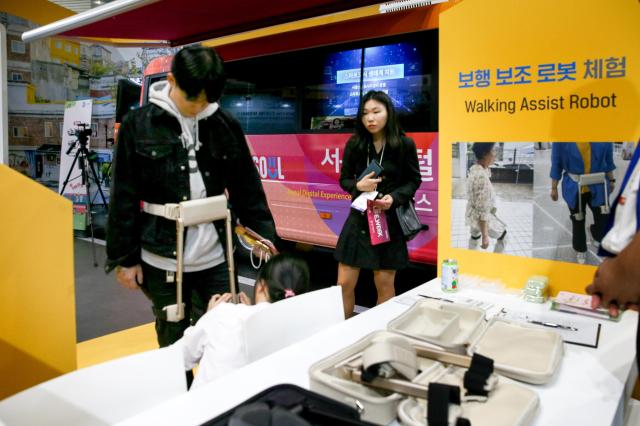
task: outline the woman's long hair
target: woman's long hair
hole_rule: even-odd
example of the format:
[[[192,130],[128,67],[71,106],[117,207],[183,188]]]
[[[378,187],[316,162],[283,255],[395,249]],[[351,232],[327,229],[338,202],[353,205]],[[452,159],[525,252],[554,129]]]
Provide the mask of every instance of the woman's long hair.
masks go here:
[[[353,137],[357,143],[357,146],[365,152],[367,146],[372,140],[372,136],[365,126],[362,121],[364,106],[369,100],[374,100],[384,105],[387,111],[387,122],[383,130],[385,134],[385,141],[393,148],[401,147],[401,138],[404,133],[400,127],[398,116],[392,101],[390,97],[385,93],[381,91],[369,91],[363,97],[359,106],[355,127],[355,133]]]

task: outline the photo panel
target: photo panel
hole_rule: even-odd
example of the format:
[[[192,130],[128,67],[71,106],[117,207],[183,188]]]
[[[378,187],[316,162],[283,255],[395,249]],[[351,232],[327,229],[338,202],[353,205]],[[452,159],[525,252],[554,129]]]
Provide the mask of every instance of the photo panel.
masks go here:
[[[610,207],[617,195],[636,145],[630,142],[458,142],[453,144],[452,161],[451,247],[599,266],[603,259],[598,255],[599,244],[606,231],[610,216]]]
[[[604,235],[609,219],[609,208],[615,199],[627,170],[636,144],[628,142],[556,142],[552,143],[538,143],[539,148],[535,150],[534,197],[534,222],[533,257],[537,258],[593,265],[597,267],[603,260],[598,254],[599,244]]]
[[[452,161],[452,218],[451,241],[452,247],[529,257],[532,257],[533,227],[533,187],[535,148],[533,142],[459,142],[453,144]]]

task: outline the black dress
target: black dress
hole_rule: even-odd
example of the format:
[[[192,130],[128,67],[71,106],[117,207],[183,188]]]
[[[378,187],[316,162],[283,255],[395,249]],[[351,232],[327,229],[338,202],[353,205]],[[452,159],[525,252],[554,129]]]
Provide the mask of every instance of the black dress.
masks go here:
[[[373,145],[370,141],[366,147],[357,146],[353,136],[347,143],[344,153],[340,179],[340,186],[352,195],[352,200],[362,193],[356,189],[356,178],[363,172],[371,159],[376,158],[379,162],[382,155],[382,180],[376,187],[381,195],[391,194],[393,201],[392,207],[385,212],[391,241],[374,246],[371,245],[366,212],[362,212],[352,209],[342,229],[334,254],[336,260],[346,265],[373,270],[396,270],[404,268],[408,262],[408,253],[406,243],[395,212],[396,207],[412,199],[421,182],[416,147],[414,141],[410,138],[403,136],[401,146],[394,148],[388,145],[380,153],[376,153]]]

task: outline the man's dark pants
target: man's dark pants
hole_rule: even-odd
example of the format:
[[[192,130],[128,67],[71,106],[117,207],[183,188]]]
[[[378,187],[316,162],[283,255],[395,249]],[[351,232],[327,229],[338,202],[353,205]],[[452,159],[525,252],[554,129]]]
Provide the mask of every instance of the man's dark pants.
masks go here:
[[[144,293],[153,303],[152,309],[156,318],[155,325],[158,341],[160,347],[168,346],[181,338],[186,328],[195,323],[206,312],[209,301],[212,295],[230,292],[228,267],[226,262],[206,270],[186,273],[183,274],[183,301],[185,305],[185,318],[179,322],[172,322],[166,321],[166,317],[163,307],[176,304],[176,282],[167,282],[167,272],[142,262],[143,276],[143,283],[141,287]]]

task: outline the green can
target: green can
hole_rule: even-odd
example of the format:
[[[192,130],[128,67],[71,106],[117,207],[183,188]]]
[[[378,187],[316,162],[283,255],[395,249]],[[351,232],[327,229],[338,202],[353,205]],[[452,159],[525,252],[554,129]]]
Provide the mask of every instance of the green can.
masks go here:
[[[441,289],[446,292],[456,292],[458,289],[458,264],[456,259],[446,259],[442,261],[441,285]]]

